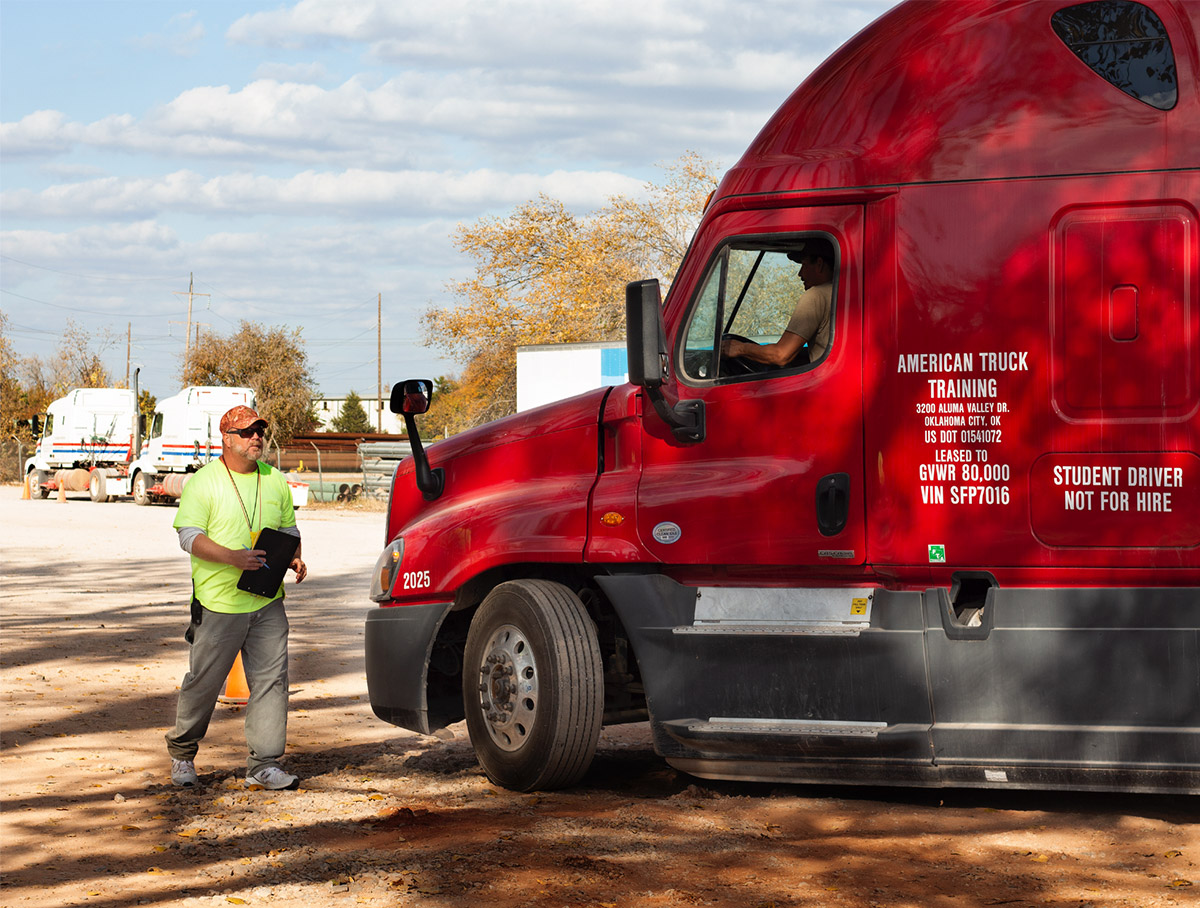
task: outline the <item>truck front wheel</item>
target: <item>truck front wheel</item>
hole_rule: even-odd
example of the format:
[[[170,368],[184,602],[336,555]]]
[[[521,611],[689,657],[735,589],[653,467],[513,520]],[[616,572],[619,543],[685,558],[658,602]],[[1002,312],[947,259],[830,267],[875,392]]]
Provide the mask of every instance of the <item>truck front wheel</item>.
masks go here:
[[[463,673],[464,707],[471,741],[484,773],[499,786],[520,791],[568,787],[581,779],[591,764],[598,741],[603,715],[603,666],[595,625],[577,596],[561,584],[537,579],[504,582],[491,591],[472,620],[466,643]]]
[[[140,506],[145,506],[151,503],[151,498],[148,489],[146,474],[144,471],[139,471],[136,475],[133,482],[132,495],[135,503]]]

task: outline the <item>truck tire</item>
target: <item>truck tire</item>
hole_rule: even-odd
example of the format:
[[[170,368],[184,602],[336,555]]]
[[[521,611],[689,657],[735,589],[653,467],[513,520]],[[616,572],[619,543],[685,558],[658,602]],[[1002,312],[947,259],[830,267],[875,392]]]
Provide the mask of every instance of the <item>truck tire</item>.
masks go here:
[[[49,481],[50,474],[45,471],[39,470],[34,470],[32,481],[34,485],[31,491],[31,497],[36,497],[42,499],[47,499],[50,495],[50,490],[43,485]]]
[[[95,469],[90,472],[88,488],[90,498],[94,502],[103,502],[108,500],[106,488],[106,476],[100,469]]]
[[[133,483],[132,496],[135,503],[140,506],[145,506],[151,504],[151,497],[149,492],[147,479],[145,471],[139,471],[135,476]]]
[[[482,603],[472,621],[464,651],[463,694],[468,731],[480,766],[495,784],[517,791],[562,788],[574,784],[585,774],[593,759],[602,725],[604,698],[602,660],[595,626],[579,598],[561,584],[539,580],[515,580],[496,586]]]

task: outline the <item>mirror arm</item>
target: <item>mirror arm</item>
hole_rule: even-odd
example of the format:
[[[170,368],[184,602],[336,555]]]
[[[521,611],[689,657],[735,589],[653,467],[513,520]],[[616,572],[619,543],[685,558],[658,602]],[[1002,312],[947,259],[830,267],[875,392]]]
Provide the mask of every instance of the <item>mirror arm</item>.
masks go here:
[[[698,399],[678,401],[673,408],[668,404],[660,388],[645,387],[644,391],[654,407],[657,414],[670,428],[675,438],[682,443],[689,444],[703,442],[706,434],[706,426],[704,402]]]
[[[433,501],[440,497],[444,489],[445,475],[443,468],[431,469],[428,459],[420,439],[414,415],[408,413],[402,413],[415,464],[415,482],[426,501]]]

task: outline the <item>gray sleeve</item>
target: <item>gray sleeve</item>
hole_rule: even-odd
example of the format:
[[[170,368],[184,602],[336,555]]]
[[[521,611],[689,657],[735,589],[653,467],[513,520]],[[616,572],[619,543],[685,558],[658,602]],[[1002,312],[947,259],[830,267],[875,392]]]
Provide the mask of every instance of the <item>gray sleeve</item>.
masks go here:
[[[194,527],[182,527],[178,529],[178,535],[180,547],[190,555],[196,538],[204,534],[200,528]]]
[[[203,535],[203,531],[195,527],[182,527],[178,529],[179,545],[186,552],[191,554],[193,545],[195,540],[198,536]],[[297,526],[279,528],[281,532],[300,538],[300,532]]]

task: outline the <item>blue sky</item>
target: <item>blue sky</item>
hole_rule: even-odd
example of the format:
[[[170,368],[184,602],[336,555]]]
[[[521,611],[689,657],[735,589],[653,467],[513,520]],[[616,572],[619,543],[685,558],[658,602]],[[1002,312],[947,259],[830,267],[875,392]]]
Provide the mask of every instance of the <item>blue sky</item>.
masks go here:
[[[786,95],[831,51],[893,4],[890,0],[772,0],[440,1],[362,0],[131,2],[124,0],[1,0],[0,5],[0,301],[17,354],[49,356],[68,318],[95,338],[112,337],[103,358],[118,381],[125,377],[127,330],[143,387],[161,398],[177,391],[190,274],[196,290],[192,317],[202,331],[231,332],[241,319],[301,329],[320,391],[330,395],[376,392],[376,294],[383,294],[383,384],[408,376],[454,374],[461,366],[420,343],[419,314],[452,301],[444,287],[470,270],[449,239],[456,225],[500,215],[543,192],[583,213],[660,177],[658,166],[692,149],[728,168]]]

